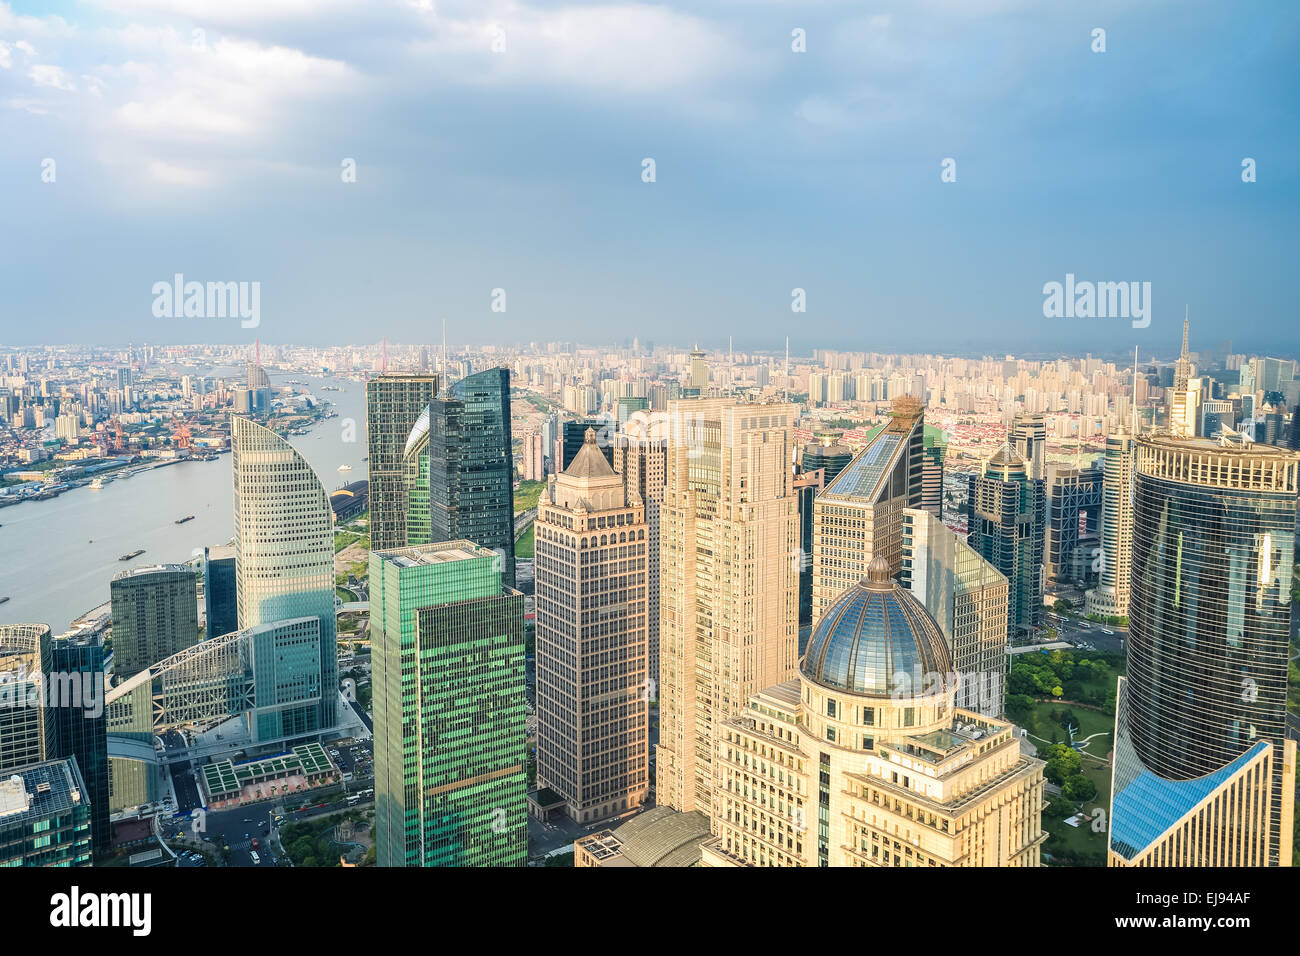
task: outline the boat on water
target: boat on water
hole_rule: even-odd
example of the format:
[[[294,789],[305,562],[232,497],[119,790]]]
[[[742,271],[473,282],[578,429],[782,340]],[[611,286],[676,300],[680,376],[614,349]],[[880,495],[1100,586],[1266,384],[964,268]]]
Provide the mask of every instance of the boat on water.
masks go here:
[[[0,604],[4,604],[10,600],[10,596],[3,596],[5,597],[0,597]]]
[[[92,490],[101,490],[104,486],[105,482],[100,478],[95,478],[90,482],[89,487]]]
[[[195,515],[190,515],[177,519],[173,522],[178,525],[185,523],[189,521],[194,520]]]
[[[340,472],[347,472],[352,470],[352,466],[345,464],[339,466],[337,470]]]
[[[131,560],[146,552],[145,549],[139,549],[124,555],[120,556],[119,561],[125,561]]]

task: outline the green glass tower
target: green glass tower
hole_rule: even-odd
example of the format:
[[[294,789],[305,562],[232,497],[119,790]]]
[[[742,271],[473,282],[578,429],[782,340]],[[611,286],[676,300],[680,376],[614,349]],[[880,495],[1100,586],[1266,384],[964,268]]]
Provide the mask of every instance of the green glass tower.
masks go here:
[[[468,541],[461,540],[371,553],[370,569],[377,863],[382,867],[521,866],[526,860],[526,796],[525,669],[522,595],[505,585],[500,555]]]
[[[414,426],[438,392],[438,376],[424,373],[386,373],[366,382],[367,414],[366,426],[368,459],[370,530],[373,549],[381,550],[406,546],[409,542],[407,524],[407,490],[405,446]]]

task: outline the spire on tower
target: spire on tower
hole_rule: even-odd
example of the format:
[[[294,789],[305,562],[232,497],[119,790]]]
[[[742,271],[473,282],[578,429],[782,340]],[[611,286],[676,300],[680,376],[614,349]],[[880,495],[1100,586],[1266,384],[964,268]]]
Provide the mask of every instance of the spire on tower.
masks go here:
[[[381,361],[381,371],[386,374],[387,370],[387,361],[386,336],[381,339],[382,358]]]
[[[1188,383],[1191,373],[1191,366],[1189,348],[1189,309],[1185,308],[1185,318],[1180,356],[1175,368],[1174,385],[1175,390],[1184,390],[1188,387]]]

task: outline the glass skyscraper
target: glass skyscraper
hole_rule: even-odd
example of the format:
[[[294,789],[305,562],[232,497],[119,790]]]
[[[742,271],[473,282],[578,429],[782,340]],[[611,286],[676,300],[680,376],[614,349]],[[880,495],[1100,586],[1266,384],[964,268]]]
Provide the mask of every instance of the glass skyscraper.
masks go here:
[[[254,422],[237,416],[232,419],[232,433],[237,599],[240,630],[308,616],[319,619],[320,676],[321,686],[319,724],[313,730],[329,729],[337,724],[338,695],[336,624],[334,604],[333,517],[326,492],[310,465],[288,442]]]
[[[1211,440],[1162,437],[1139,438],[1136,446],[1128,677],[1120,685],[1111,827],[1111,863],[1122,865],[1289,865],[1291,856],[1295,744],[1286,739],[1286,701],[1300,454],[1260,445],[1228,446]]]
[[[466,540],[371,553],[370,558],[376,845],[377,865],[404,867],[523,865],[527,857],[525,679],[522,595],[505,585],[499,556]]]
[[[227,546],[204,549],[204,571],[205,577],[204,592],[206,627],[206,638],[220,636],[238,629],[238,613],[236,591],[236,573],[234,549]]]
[[[468,376],[449,387],[446,398],[430,402],[430,540],[434,542],[465,539],[497,552],[501,559],[505,584],[513,588],[515,578],[513,486],[514,471],[511,429],[509,370],[498,367]]]
[[[126,679],[154,664],[198,642],[197,578],[193,567],[179,563],[132,569],[118,573],[110,582],[114,675],[120,679]]]
[[[984,463],[982,473],[974,479],[971,522],[968,544],[1007,578],[1009,584],[1008,639],[1032,636],[1037,630],[1041,616],[1044,585],[1044,556],[1046,532],[1046,493],[1044,480],[1031,477],[1031,465],[1007,442]]]
[[[408,439],[417,421],[437,394],[438,380],[436,375],[421,373],[385,373],[366,382],[366,433],[368,458],[370,529],[372,547],[377,550],[404,547],[409,543],[407,527],[407,458],[404,452]]]
[[[12,769],[46,760],[52,753],[50,735],[44,704],[45,678],[50,668],[50,628],[41,624],[0,625],[0,776]]]
[[[91,810],[86,797],[86,789],[75,760],[65,759],[33,764],[4,775],[0,780],[0,867],[80,867],[92,865],[92,835]]]
[[[53,714],[51,723],[55,740],[53,753],[62,758],[76,758],[90,806],[93,843],[96,854],[108,850],[111,840],[109,825],[109,764],[107,750],[106,686],[104,667],[105,650],[102,637],[97,634],[70,634],[51,641],[50,670],[53,676],[46,702]],[[49,698],[57,693],[57,701]]]

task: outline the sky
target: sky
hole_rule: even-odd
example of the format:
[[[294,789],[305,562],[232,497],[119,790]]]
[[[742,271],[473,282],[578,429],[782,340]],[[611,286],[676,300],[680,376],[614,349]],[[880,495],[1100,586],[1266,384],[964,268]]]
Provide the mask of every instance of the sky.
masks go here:
[[[0,0],[0,345],[235,342],[350,344],[439,341],[444,318],[451,344],[659,342],[759,350],[828,348],[986,354],[1176,353],[1186,306],[1195,350],[1231,340],[1234,350],[1300,355],[1300,310],[1294,288],[1300,236],[1300,84],[1296,70],[1300,6],[1291,0],[1223,2],[1006,0],[583,2],[516,0]],[[1150,282],[1151,320],[1045,317],[1045,283]],[[154,285],[184,281],[258,283],[257,326],[232,317],[159,317]]]

